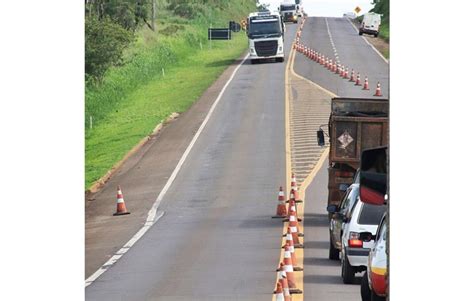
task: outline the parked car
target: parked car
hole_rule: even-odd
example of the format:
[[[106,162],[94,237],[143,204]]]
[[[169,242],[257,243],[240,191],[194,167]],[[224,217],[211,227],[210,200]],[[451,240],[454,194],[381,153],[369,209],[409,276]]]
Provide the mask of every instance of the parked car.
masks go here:
[[[379,33],[379,29],[381,22],[381,14],[373,13],[374,12],[369,12],[364,15],[362,22],[359,28],[359,35],[361,35],[365,33],[368,34],[374,35],[374,37],[377,37]]]
[[[353,283],[356,272],[364,272],[367,268],[368,256],[370,251],[374,244],[374,240],[366,241],[362,241],[359,233],[368,232],[375,236],[379,223],[386,210],[386,206],[373,205],[361,202],[359,196],[348,214],[343,219],[341,243],[341,275],[345,284]]]
[[[341,248],[342,226],[343,222],[347,217],[349,213],[356,201],[359,195],[359,183],[354,183],[347,189],[344,196],[341,201],[339,205],[330,204],[327,208],[328,213],[332,215],[331,216],[329,226],[330,247],[329,248],[329,259],[334,260],[339,260],[339,255]]]
[[[369,254],[368,261],[367,271],[364,273],[361,285],[361,296],[363,301],[385,301],[387,284],[386,278],[387,266],[387,254],[386,250],[387,244],[387,219],[385,213],[379,225],[374,245]],[[373,239],[369,233],[361,233],[362,239],[367,241]]]

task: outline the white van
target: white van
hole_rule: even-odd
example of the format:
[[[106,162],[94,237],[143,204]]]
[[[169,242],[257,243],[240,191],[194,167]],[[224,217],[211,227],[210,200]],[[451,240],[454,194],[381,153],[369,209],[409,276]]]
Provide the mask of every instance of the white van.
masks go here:
[[[377,37],[379,33],[379,29],[381,22],[381,14],[380,14],[369,12],[364,15],[363,20],[359,28],[359,35],[361,35],[365,33],[374,35],[374,37]]]

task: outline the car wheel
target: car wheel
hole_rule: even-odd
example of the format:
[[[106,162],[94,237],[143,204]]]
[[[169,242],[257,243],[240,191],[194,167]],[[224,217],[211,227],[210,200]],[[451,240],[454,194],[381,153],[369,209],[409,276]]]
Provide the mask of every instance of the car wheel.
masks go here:
[[[339,260],[339,250],[333,246],[333,240],[331,234],[330,235],[330,240],[329,255],[329,259],[334,260]]]
[[[374,301],[386,301],[386,298],[385,297],[381,297],[375,294],[374,291],[371,291],[371,299],[369,300]]]
[[[355,274],[355,270],[350,264],[348,260],[347,255],[344,255],[343,257],[341,273],[343,279],[343,283],[346,284],[352,284],[354,281]]]
[[[360,290],[362,301],[371,301],[371,293],[370,288],[368,282],[368,276],[367,272],[365,272],[362,278],[361,284],[361,288]]]

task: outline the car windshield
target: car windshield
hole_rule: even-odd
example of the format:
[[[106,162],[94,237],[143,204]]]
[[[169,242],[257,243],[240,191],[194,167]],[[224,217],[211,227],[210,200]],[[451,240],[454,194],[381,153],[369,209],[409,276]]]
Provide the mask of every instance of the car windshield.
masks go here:
[[[296,9],[295,5],[281,5],[280,7],[280,11],[292,11]]]
[[[249,29],[249,36],[250,38],[254,37],[263,36],[280,36],[281,34],[281,30],[279,21],[275,19],[271,20],[252,20]]]
[[[378,225],[380,222],[382,217],[386,210],[386,206],[384,205],[375,205],[364,203],[362,206],[358,221],[359,224],[368,225]]]

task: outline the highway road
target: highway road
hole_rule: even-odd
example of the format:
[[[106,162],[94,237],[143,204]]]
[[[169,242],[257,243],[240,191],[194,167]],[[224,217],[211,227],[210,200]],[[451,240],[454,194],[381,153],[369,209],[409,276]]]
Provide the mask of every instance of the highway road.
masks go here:
[[[268,300],[272,298],[276,276],[275,270],[281,253],[282,221],[269,218],[275,212],[278,186],[285,187],[288,174],[285,149],[285,72],[292,42],[298,25],[288,24],[285,36],[286,62],[282,63],[268,62],[252,65],[248,60],[243,63],[226,89],[209,120],[160,204],[159,210],[165,214],[114,264],[86,288],[86,300]],[[131,197],[147,199],[147,203],[136,202],[131,215],[122,218],[123,225],[118,224],[118,219],[104,216],[93,218],[86,225],[86,277],[91,275],[139,229],[149,207],[164,185],[163,179],[168,177],[159,164],[174,166],[188,142],[178,145],[180,155],[172,160],[163,155],[163,149],[172,153],[172,146],[165,143],[182,133],[171,126],[159,136],[155,144],[147,146],[106,185],[89,207],[90,211],[113,192],[120,179],[128,184]],[[340,96],[357,97],[373,97],[376,80],[381,82],[383,95],[388,97],[388,65],[357,33],[346,18],[308,18],[303,29],[302,42],[318,51],[332,55],[335,48],[341,62],[369,77],[371,91],[364,91],[310,60],[297,52],[293,67],[295,73]],[[308,300],[359,300],[359,285],[342,285],[339,263],[328,259],[328,229],[325,208],[327,199],[327,160],[307,189],[304,214],[305,244],[304,255],[304,297]],[[194,133],[203,115],[188,125],[186,120],[194,118],[185,113],[175,125]],[[112,222],[116,224],[111,230],[119,235],[109,244],[101,242],[108,236],[103,224]],[[319,100],[325,107],[310,117],[326,115],[330,97],[325,99],[319,91]],[[291,91],[294,101],[307,100],[309,93],[303,93],[294,86]],[[208,110],[196,104],[200,113]]]
[[[280,245],[282,221],[269,218],[275,212],[278,186],[285,185],[286,177],[285,136],[285,91],[284,80],[286,63],[264,63],[252,66],[248,60],[240,68],[231,82],[162,202],[159,209],[166,213],[122,258],[86,288],[86,300],[270,300],[274,287],[275,269],[281,250]],[[295,34],[296,25],[287,27],[287,41],[291,41]],[[288,54],[292,43],[288,42],[284,45]]]
[[[346,18],[314,17],[309,17],[305,23],[300,42],[309,47],[333,59],[337,56],[341,64],[349,68],[349,74],[353,68],[355,73],[360,72],[361,82],[367,75],[370,90],[366,91],[360,86],[355,86],[354,83],[342,78],[338,75],[331,72],[322,66],[310,60],[305,56],[300,53],[296,55],[294,68],[296,73],[316,83],[322,87],[342,97],[356,97],[373,98],[375,93],[376,84],[380,81],[382,94],[384,97],[388,97],[389,83],[389,65],[380,55],[376,53],[358,33],[350,21]]]

